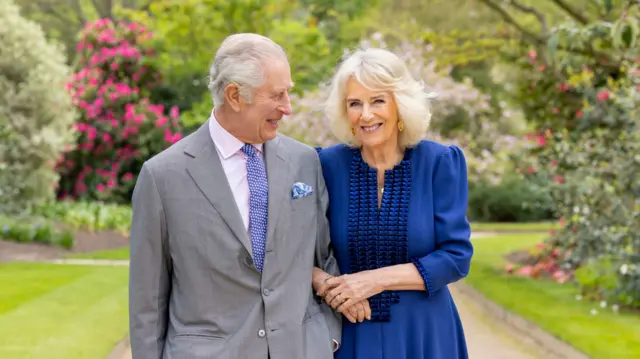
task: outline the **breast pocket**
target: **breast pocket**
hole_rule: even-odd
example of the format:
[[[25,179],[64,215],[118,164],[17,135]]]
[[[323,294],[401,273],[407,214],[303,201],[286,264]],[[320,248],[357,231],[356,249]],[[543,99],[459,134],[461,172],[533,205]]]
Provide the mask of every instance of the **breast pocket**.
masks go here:
[[[292,211],[314,211],[317,205],[317,200],[316,196],[312,195],[307,196],[295,199],[291,198],[290,207]]]

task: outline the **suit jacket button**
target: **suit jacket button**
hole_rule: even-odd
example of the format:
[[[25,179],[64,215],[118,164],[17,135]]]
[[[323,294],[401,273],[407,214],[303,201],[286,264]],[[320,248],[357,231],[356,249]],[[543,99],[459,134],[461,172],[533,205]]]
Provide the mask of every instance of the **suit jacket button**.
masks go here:
[[[265,296],[269,296],[270,292],[268,288],[267,290],[266,287],[263,291],[263,293]]]
[[[266,335],[265,331],[262,329],[261,328],[258,332],[258,336],[262,338],[263,337]]]

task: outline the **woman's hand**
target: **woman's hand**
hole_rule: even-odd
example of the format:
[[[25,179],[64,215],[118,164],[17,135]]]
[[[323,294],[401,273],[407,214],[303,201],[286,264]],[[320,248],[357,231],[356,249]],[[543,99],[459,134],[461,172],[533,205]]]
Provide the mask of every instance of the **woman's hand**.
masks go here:
[[[379,283],[375,275],[371,270],[324,279],[317,291],[318,295],[324,298],[325,302],[337,311],[344,314],[349,308],[362,301],[383,291],[384,289]]]
[[[367,299],[357,303],[344,312],[343,314],[350,322],[354,323],[358,322],[362,322],[366,319],[371,320],[371,312],[370,305]],[[312,283],[313,289],[317,292],[323,288],[328,280],[334,277],[315,266],[312,273]]]

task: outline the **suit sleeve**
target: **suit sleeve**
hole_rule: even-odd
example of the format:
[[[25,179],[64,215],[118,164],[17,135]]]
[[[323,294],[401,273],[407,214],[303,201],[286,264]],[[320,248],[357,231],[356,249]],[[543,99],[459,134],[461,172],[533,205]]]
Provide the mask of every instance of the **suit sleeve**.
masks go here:
[[[142,167],[133,192],[132,201],[133,213],[130,238],[131,259],[130,265],[129,301],[130,339],[133,359],[161,359],[163,353],[167,326],[171,265],[170,256],[167,249],[167,234],[164,210],[155,180],[151,171],[146,163]]]
[[[321,167],[318,157],[316,155],[318,177],[317,175],[318,207],[318,236],[316,241],[315,264],[317,267],[322,269],[327,273],[334,276],[339,276],[340,273],[337,261],[334,256],[331,244],[329,223],[327,215],[329,204],[329,199]],[[329,328],[331,336],[335,343],[340,344],[342,329],[342,315],[331,309],[324,301],[320,301],[320,306]]]
[[[411,258],[423,278],[428,296],[432,295],[447,285],[465,277],[469,272],[473,249],[470,239],[471,232],[469,223],[466,216],[468,199],[468,188],[466,162],[462,151],[457,146],[451,146],[448,151],[438,157],[433,176],[435,235],[436,246],[434,251],[421,258]]]

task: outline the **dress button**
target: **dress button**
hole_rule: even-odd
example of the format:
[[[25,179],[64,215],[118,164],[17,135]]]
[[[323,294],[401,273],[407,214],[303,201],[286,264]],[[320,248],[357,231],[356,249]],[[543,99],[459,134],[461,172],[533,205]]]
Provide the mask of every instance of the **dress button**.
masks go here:
[[[258,336],[262,338],[263,337],[267,334],[266,333],[263,329],[260,329],[258,332]]]
[[[263,290],[263,293],[265,296],[269,296],[270,294],[270,293],[269,289],[264,288],[266,289]]]

